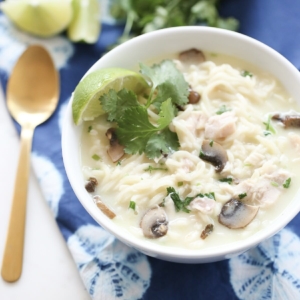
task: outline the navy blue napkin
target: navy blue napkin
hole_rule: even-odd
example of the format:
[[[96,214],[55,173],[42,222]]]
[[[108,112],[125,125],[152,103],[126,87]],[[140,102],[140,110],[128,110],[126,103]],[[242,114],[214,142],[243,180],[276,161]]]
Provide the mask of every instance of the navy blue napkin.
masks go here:
[[[258,246],[234,258],[214,263],[189,265],[167,262],[146,256],[120,242],[96,224],[80,204],[71,188],[64,169],[61,152],[61,126],[65,110],[71,94],[84,73],[101,57],[107,46],[114,43],[123,30],[123,26],[103,23],[101,36],[96,44],[92,45],[72,43],[63,35],[47,39],[41,39],[30,36],[13,27],[6,17],[0,14],[0,78],[2,85],[6,87],[8,77],[16,60],[29,44],[41,44],[49,50],[60,73],[61,83],[61,94],[58,108],[51,118],[36,129],[33,143],[32,158],[34,168],[45,198],[49,205],[76,263],[87,290],[93,299],[160,299],[164,300],[173,299],[300,299],[300,217],[298,216],[276,235]],[[262,0],[241,1],[237,0],[224,0],[221,4],[221,16],[235,16],[240,22],[240,32],[262,41],[282,54],[299,69],[300,65],[300,24],[299,20],[300,2],[291,0],[274,1]]]

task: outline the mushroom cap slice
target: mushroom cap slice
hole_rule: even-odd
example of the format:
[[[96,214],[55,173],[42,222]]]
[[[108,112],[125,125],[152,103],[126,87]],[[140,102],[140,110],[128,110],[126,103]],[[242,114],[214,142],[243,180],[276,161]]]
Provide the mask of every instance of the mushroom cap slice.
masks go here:
[[[190,48],[192,49],[189,49],[180,53],[179,54],[179,60],[183,61],[182,62],[191,64],[192,63],[197,64],[201,63],[205,61],[205,57],[202,51],[199,50],[195,48]]]
[[[225,150],[221,145],[216,142],[212,141],[204,140],[202,146],[200,154],[200,158],[212,164],[215,168],[216,172],[221,172],[224,168],[228,160],[227,152]]]
[[[283,123],[284,127],[288,128],[289,127],[300,127],[300,115],[294,114],[289,115],[289,114],[282,115],[280,114],[276,114],[272,116],[273,121],[274,120],[277,120]]]
[[[116,133],[116,129],[114,128],[110,128],[106,131],[106,135],[109,140],[110,146],[110,147],[107,151],[108,154],[113,162],[117,162],[125,153],[124,150],[124,146],[119,144],[119,142]]]
[[[167,233],[168,229],[168,223],[167,216],[164,210],[160,207],[155,207],[153,208],[148,210],[142,218],[140,224],[140,226],[142,229],[144,236],[151,239],[158,238],[163,236]]]
[[[232,198],[232,199],[225,203],[222,208],[221,212],[218,219],[220,223],[227,227],[231,229],[237,229],[246,227],[255,217],[259,209],[259,207],[257,206],[253,206],[245,204],[237,199],[236,198]]]

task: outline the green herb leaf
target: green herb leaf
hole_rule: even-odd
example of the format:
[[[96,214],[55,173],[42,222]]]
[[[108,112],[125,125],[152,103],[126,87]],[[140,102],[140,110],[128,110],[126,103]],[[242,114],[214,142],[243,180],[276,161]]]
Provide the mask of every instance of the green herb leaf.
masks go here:
[[[218,115],[220,115],[228,111],[232,111],[231,110],[230,108],[226,108],[225,104],[224,106],[223,104],[216,113]]]
[[[178,187],[183,186],[183,182],[178,182],[177,185]]]
[[[269,131],[265,131],[262,133],[266,136],[271,135],[271,132]]]
[[[242,199],[246,197],[247,195],[247,193],[243,193],[238,195],[239,199]]]
[[[124,88],[118,92],[112,89],[107,93],[101,96],[100,99],[101,104],[103,109],[108,113],[108,121],[116,121],[120,119],[125,113],[125,111],[129,108],[134,107],[140,105],[138,101],[137,102],[137,97],[135,93]]]
[[[213,146],[214,141],[212,139],[209,144],[212,148]]]
[[[277,182],[271,181],[271,185],[275,187],[278,187],[279,185]]]
[[[287,189],[288,188],[289,188],[291,182],[291,178],[289,178],[284,182],[283,187]]]
[[[135,106],[128,108],[122,118],[117,121],[119,126],[116,131],[116,133],[121,144],[125,146],[125,152],[129,154],[141,153],[145,152],[148,157],[151,158],[159,157],[163,151],[163,153],[169,153],[178,149],[179,145],[177,134],[169,130],[168,127],[174,116],[174,111],[172,108],[171,100],[169,99],[162,104],[161,108],[160,117],[158,121],[158,127],[156,127],[149,122],[147,110],[145,106]]]
[[[123,42],[134,36],[159,29],[170,27],[195,25],[204,24],[209,26],[218,27],[231,30],[237,30],[239,23],[235,18],[221,18],[218,11],[219,0],[200,0],[182,1],[176,0],[172,1],[166,0],[146,0],[142,1],[124,0],[113,0],[110,6],[110,12],[112,16],[119,20],[126,20],[125,28],[123,34],[119,40],[119,43]]]
[[[136,204],[134,201],[130,200],[129,207],[130,208],[134,210],[135,210]]]
[[[144,169],[144,171],[149,171],[151,173],[153,171],[159,170],[164,171],[168,171],[168,169],[167,168],[159,167],[153,167],[150,165],[149,164],[148,168]]]
[[[98,161],[102,158],[96,154],[95,154],[91,157],[96,161]]]
[[[206,193],[204,194],[200,193],[195,196],[191,197],[187,197],[183,200],[181,200],[179,195],[175,190],[173,187],[168,187],[167,190],[167,196],[170,196],[174,203],[175,207],[175,209],[177,212],[182,211],[187,213],[191,212],[190,211],[187,207],[195,198],[200,197],[202,198],[205,197],[215,200],[215,196],[214,192]]]
[[[222,178],[218,180],[221,182],[227,182],[228,184],[232,184],[233,180],[233,178],[228,177],[226,178]]]
[[[240,74],[244,77],[248,77],[246,76],[250,77],[253,77],[253,74],[246,70],[245,70]]]
[[[148,100],[147,107],[152,104],[159,110],[161,105],[166,99],[171,98],[172,103],[175,105],[185,105],[188,101],[189,89],[188,84],[185,80],[182,73],[177,69],[173,61],[169,60],[164,60],[159,64],[155,64],[151,67],[147,66],[141,62],[140,67],[140,72],[147,77],[152,81],[152,89]],[[152,98],[155,90],[156,92],[156,96]]]
[[[117,161],[116,165],[119,166],[121,165],[121,161],[119,161],[121,160]]]
[[[174,203],[175,209],[177,212],[182,211],[189,213],[190,211],[185,206],[183,202],[180,198],[178,194],[173,187],[168,187],[167,190],[167,196],[170,196]]]
[[[93,129],[92,126],[89,126],[88,129],[88,133]]]
[[[271,133],[276,134],[276,130],[274,128],[271,123],[271,115],[269,115],[268,118],[267,122],[263,122],[263,123],[266,127],[266,130]]]

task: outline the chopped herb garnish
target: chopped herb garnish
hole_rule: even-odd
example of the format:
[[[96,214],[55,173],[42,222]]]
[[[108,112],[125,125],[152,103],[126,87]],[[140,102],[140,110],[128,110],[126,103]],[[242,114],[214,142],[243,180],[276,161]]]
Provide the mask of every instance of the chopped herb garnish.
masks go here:
[[[148,168],[144,169],[144,171],[149,171],[151,173],[153,171],[159,170],[164,171],[168,171],[168,169],[167,168],[159,167],[153,167],[150,165],[149,164]]]
[[[243,193],[238,195],[239,199],[242,199],[246,197],[247,195],[247,193]]]
[[[178,182],[177,185],[179,187],[183,185],[183,182]]]
[[[88,129],[88,133],[93,129],[92,126],[89,126]]]
[[[291,178],[288,178],[283,185],[284,188],[289,188],[291,182]]]
[[[278,187],[279,185],[277,182],[271,181],[271,185],[275,187]]]
[[[179,195],[175,190],[173,187],[168,187],[167,190],[167,196],[170,196],[174,203],[175,209],[177,212],[182,211],[188,213],[191,211],[186,207],[197,197],[205,198],[203,197],[206,197],[215,200],[215,196],[214,192],[206,193],[204,194],[200,193],[195,196],[191,197],[187,197],[183,200],[181,200]]]
[[[253,74],[246,70],[245,70],[240,74],[244,77],[248,77],[246,76],[252,77],[253,75]]]
[[[231,109],[226,107],[225,105],[222,105],[216,113],[218,115],[222,114],[228,111],[231,111]]]
[[[252,164],[248,163],[245,163],[244,166],[248,167],[252,167]]]
[[[212,148],[213,146],[214,141],[212,139],[209,144]]]
[[[228,184],[232,184],[233,178],[227,177],[229,178],[222,178],[218,180],[221,182],[227,182]]]
[[[262,133],[266,136],[271,135],[271,132],[269,131],[265,131]]]
[[[121,160],[117,161],[116,165],[119,166],[121,165],[121,161],[119,161]]]
[[[267,122],[263,122],[263,123],[266,127],[266,131],[270,132],[271,133],[276,134],[276,132],[274,128],[271,123],[271,117],[269,114]]]
[[[99,156],[96,154],[95,153],[92,157],[92,159],[96,160],[94,161],[99,161],[101,159],[100,156]]]
[[[135,210],[136,204],[134,201],[130,200],[129,207],[130,208],[134,210]]]

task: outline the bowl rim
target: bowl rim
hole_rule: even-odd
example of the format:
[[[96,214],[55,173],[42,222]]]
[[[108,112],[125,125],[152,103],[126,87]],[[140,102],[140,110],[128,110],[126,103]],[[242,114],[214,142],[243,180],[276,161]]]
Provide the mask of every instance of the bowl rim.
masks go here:
[[[300,189],[285,209],[268,226],[241,240],[218,246],[195,249],[188,249],[162,245],[146,241],[129,232],[124,236],[124,231],[116,224],[99,211],[89,195],[84,189],[84,185],[78,186],[75,172],[73,172],[73,166],[74,162],[69,155],[70,149],[70,136],[74,135],[74,130],[82,132],[79,127],[74,125],[72,117],[72,107],[73,93],[66,110],[62,128],[62,151],[64,164],[67,175],[71,185],[79,201],[96,222],[122,242],[148,255],[168,260],[182,262],[195,262],[208,261],[217,257],[224,258],[229,257],[233,254],[238,254],[251,248],[274,235],[286,225],[297,215],[300,210],[300,201],[295,201],[296,198],[300,197]],[[250,44],[259,50],[266,52],[281,64],[285,65],[287,71],[300,82],[300,76],[298,70],[285,58],[273,49],[259,41],[240,33],[215,28],[198,26],[185,26],[159,30],[136,37],[115,48],[100,58],[85,74],[82,79],[88,74],[98,69],[102,68],[101,63],[106,60],[108,60],[124,51],[137,45],[167,34],[175,34],[179,32],[191,34],[204,34],[221,35],[238,40],[242,43]],[[78,156],[78,163],[80,161]]]

